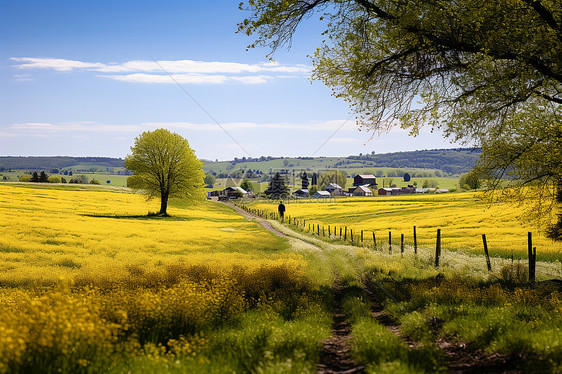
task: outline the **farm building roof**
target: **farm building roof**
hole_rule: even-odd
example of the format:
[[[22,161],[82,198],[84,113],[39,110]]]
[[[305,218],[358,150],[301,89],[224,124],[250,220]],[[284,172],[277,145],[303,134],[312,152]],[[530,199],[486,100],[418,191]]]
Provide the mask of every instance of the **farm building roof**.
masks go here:
[[[358,186],[355,190],[354,192],[362,191],[366,193],[370,193],[372,192],[371,189],[366,186],[361,185],[363,186]]]
[[[330,183],[326,185],[325,184],[324,189],[325,189],[329,187],[337,189],[342,189],[342,187],[335,183]]]
[[[315,198],[319,198],[318,197],[322,198],[327,197],[331,197],[331,194],[327,191],[318,191],[311,197]]]

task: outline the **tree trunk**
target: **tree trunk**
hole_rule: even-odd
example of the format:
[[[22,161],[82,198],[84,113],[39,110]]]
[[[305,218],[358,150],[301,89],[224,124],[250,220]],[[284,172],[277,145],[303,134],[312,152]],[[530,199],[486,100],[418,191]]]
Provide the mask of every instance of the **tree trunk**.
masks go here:
[[[159,215],[163,216],[167,216],[167,207],[169,194],[167,193],[162,193],[161,196],[161,206],[160,210]]]

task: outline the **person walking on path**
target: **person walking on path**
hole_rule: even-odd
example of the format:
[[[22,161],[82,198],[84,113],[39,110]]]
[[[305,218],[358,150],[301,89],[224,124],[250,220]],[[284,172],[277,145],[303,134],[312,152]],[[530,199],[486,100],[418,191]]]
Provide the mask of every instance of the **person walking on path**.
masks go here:
[[[285,206],[282,201],[281,201],[279,205],[278,206],[278,211],[280,219],[283,221],[284,219]]]

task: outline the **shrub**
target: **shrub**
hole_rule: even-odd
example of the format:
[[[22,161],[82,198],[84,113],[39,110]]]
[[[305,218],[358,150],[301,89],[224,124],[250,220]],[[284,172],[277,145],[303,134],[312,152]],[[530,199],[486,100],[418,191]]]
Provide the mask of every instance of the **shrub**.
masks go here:
[[[501,278],[507,281],[518,283],[523,283],[527,282],[528,278],[528,269],[522,263],[519,262],[515,263],[509,264],[501,268],[500,272]]]
[[[19,180],[21,182],[30,182],[31,180],[31,175],[27,174],[25,174],[21,176],[20,175]]]
[[[48,183],[61,183],[61,177],[54,175],[48,177]]]
[[[98,185],[102,184],[98,181],[99,180],[94,179],[93,179],[88,183]]]

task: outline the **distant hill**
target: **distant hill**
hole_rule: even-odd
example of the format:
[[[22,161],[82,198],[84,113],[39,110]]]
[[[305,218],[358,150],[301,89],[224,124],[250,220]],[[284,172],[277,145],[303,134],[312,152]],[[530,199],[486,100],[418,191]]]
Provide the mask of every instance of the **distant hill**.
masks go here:
[[[378,154],[371,154],[342,157],[302,157],[282,158],[278,157],[242,158],[236,158],[231,161],[206,161],[203,167],[206,172],[213,172],[221,174],[232,174],[233,170],[248,169],[266,174],[272,171],[283,170],[316,170],[336,168],[346,170],[350,173],[359,173],[364,169],[380,168],[405,169],[422,169],[437,170],[454,175],[469,172],[475,165],[481,153],[479,149],[457,148],[453,149],[438,149]]]
[[[465,173],[471,170],[475,165],[481,153],[481,149],[474,149],[459,148],[455,149],[445,149],[423,150],[407,152],[400,152],[381,154],[370,154],[359,156],[351,156],[347,159],[355,160],[371,167],[413,168],[432,169],[436,169],[441,170],[449,174],[456,174]]]
[[[92,164],[101,167],[123,167],[124,160],[119,158],[99,157],[74,157],[64,156],[46,157],[31,156],[27,157],[0,157],[0,170],[17,170],[21,169],[30,170],[40,170],[61,169],[83,164]]]
[[[228,174],[240,169],[250,169],[264,174],[282,169],[289,170],[316,170],[337,168],[346,170],[350,173],[361,173],[362,169],[377,168],[440,170],[448,174],[461,174],[470,171],[475,165],[481,153],[480,149],[455,148],[457,149],[439,149],[379,154],[363,154],[344,157],[298,157],[288,158],[265,156],[257,158],[236,158],[231,161],[210,161],[204,160],[204,171]],[[99,157],[70,157],[66,156],[48,157],[34,157],[0,157],[0,170],[45,170],[70,168],[86,170],[90,169],[123,168],[124,160],[119,158]]]

